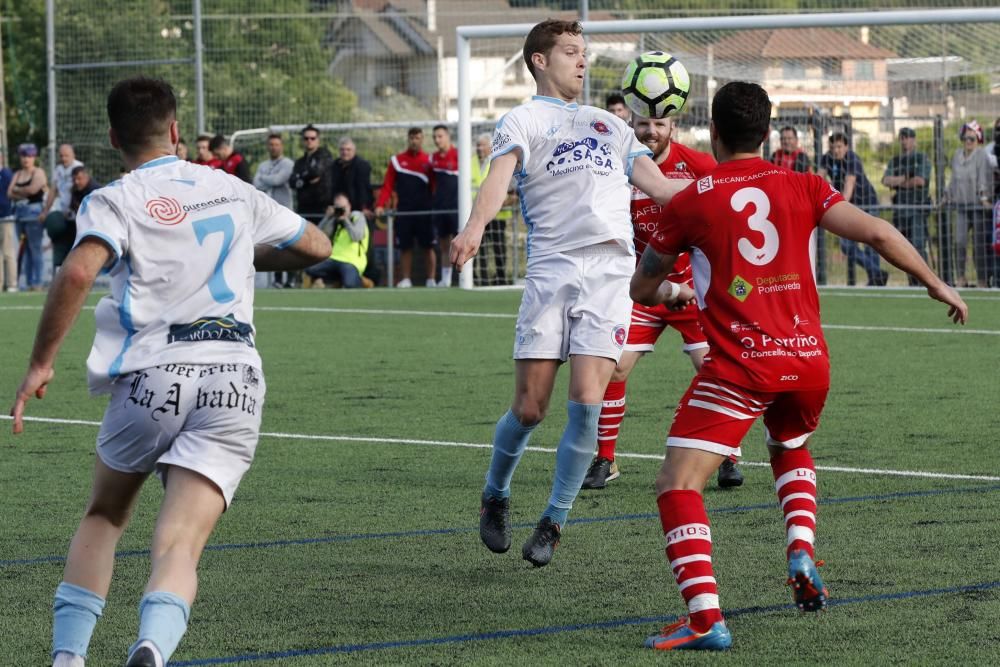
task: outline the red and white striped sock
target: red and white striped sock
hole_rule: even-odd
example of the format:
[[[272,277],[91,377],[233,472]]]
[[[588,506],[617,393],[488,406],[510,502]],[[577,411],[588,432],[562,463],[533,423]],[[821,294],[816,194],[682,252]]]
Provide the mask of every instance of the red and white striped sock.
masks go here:
[[[604,396],[598,424],[598,457],[607,459],[614,460],[618,435],[625,412],[626,400],[626,381],[609,383]]]
[[[692,490],[673,490],[664,493],[658,497],[657,502],[666,542],[666,555],[689,611],[689,625],[697,632],[707,632],[715,622],[722,620],[716,581],[714,577],[711,559],[712,547],[710,526],[701,494]]]
[[[816,527],[817,501],[817,490],[814,464],[810,453],[806,448],[785,449],[770,460],[775,481],[775,488],[785,519],[787,542],[786,555],[797,549],[805,550],[813,559]]]

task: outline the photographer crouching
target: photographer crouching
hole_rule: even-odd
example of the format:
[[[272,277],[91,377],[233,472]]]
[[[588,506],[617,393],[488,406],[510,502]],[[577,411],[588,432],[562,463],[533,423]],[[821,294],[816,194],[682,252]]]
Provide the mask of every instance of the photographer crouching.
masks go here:
[[[332,251],[329,259],[306,269],[306,273],[312,280],[312,287],[325,287],[327,281],[337,281],[345,288],[373,287],[372,281],[362,277],[367,264],[367,254],[369,242],[369,231],[366,219],[362,212],[353,210],[347,194],[339,193],[334,196],[333,205],[327,208],[326,214],[319,224],[320,229],[330,237],[332,245]]]

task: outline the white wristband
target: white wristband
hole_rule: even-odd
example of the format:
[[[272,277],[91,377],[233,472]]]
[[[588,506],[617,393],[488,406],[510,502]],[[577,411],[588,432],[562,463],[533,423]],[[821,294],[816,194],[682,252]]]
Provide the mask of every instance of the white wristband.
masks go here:
[[[675,299],[679,295],[681,290],[679,285],[671,281],[665,281],[669,287],[670,291],[666,299]]]

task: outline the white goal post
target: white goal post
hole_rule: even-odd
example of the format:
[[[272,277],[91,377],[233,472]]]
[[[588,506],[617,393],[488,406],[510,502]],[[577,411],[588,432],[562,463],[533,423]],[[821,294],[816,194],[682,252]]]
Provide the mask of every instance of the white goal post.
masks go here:
[[[976,8],[970,9],[914,10],[837,13],[815,13],[642,20],[588,21],[582,23],[585,36],[614,33],[633,34],[662,32],[669,33],[715,30],[750,30],[804,28],[843,28],[848,27],[964,24],[1000,23],[1000,8]],[[475,26],[462,26],[457,28],[456,50],[458,71],[458,142],[459,172],[464,175],[459,184],[459,227],[464,228],[472,207],[471,185],[469,178],[473,148],[471,135],[472,85],[470,79],[471,39],[526,37],[533,24],[516,24]],[[473,271],[465,270],[461,273],[460,283],[463,288],[473,288]]]

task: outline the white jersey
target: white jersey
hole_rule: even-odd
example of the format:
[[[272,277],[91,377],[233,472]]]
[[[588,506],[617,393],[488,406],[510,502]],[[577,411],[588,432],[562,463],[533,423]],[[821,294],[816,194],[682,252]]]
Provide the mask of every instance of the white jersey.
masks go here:
[[[146,163],[115,182],[92,193],[82,202],[77,219],[77,242],[91,235],[104,241],[115,253],[110,292],[97,304],[95,341],[87,362],[89,388],[92,393],[105,393],[116,379],[131,372],[165,364],[247,363],[260,369],[260,359],[255,347],[252,317],[254,290],[254,245],[263,244],[282,248],[294,243],[305,232],[306,221],[250,185],[224,172],[166,156]]]
[[[534,96],[532,100],[511,110],[497,124],[493,138],[491,159],[518,148],[522,151],[520,169],[515,172],[523,217],[529,230],[527,246],[529,258],[570,250],[609,241],[615,241],[634,255],[633,233],[630,215],[630,189],[628,184],[634,159],[641,155],[652,155],[651,151],[637,140],[632,130],[623,120],[603,110],[544,96]]]

